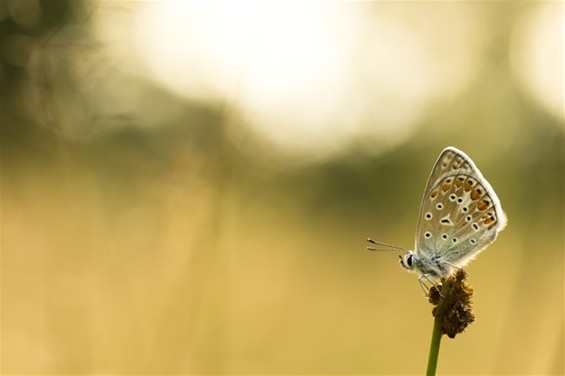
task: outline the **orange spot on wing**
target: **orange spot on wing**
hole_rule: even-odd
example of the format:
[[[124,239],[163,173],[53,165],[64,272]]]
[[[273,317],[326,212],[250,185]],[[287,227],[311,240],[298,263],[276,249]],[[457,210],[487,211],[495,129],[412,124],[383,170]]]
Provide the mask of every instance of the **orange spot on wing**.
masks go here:
[[[439,191],[435,190],[431,192],[431,197],[432,199],[436,197],[438,193],[438,192]]]
[[[446,192],[447,191],[450,189],[451,189],[451,184],[444,183],[443,185],[442,183],[442,191]]]
[[[471,190],[472,186],[469,182],[465,182],[464,185],[464,190],[467,191]]]
[[[484,200],[482,201],[481,201],[477,204],[477,208],[482,211],[486,210],[489,206],[489,202]]]
[[[471,195],[472,200],[478,200],[480,198],[480,194],[479,194],[476,189],[472,190]]]
[[[464,180],[460,178],[459,178],[455,180],[454,183],[457,187],[459,187],[463,185],[463,182]]]
[[[495,221],[494,217],[488,215],[484,215],[482,218],[485,225],[488,225],[486,226],[493,224]]]

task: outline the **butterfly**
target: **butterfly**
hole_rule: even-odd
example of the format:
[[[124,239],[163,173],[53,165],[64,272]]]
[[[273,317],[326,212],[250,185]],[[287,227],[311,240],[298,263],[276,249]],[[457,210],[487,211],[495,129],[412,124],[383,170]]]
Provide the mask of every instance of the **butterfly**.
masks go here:
[[[507,218],[502,209],[500,201],[495,192],[471,159],[462,151],[454,147],[447,147],[441,153],[433,168],[426,187],[420,208],[416,231],[415,248],[406,252],[399,261],[402,268],[410,272],[420,273],[419,283],[426,292],[425,280],[435,285],[437,280],[448,276],[458,269],[463,268],[491,243],[495,241],[499,232],[503,230],[507,223]],[[397,250],[403,249],[368,239],[373,244],[390,247]],[[369,246],[369,250],[378,250]]]

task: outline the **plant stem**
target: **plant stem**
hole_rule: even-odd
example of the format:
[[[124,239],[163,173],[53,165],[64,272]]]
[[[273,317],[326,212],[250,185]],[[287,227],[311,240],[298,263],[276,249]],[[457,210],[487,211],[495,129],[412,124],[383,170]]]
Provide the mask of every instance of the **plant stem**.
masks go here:
[[[429,354],[427,367],[426,376],[436,376],[436,371],[438,359],[441,340],[442,334],[442,317],[443,316],[439,315],[434,318],[434,323],[431,342]]]

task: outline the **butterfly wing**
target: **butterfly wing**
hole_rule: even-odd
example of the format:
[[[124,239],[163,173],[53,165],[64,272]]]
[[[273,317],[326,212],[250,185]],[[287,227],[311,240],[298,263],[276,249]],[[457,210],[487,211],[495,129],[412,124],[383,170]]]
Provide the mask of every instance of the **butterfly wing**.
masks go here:
[[[453,147],[448,147],[442,152],[433,168],[426,187],[420,210],[416,234],[416,252],[429,259],[438,258],[453,265],[460,267],[464,266],[489,244],[495,240],[497,235],[506,225],[506,217],[501,207],[499,199],[490,185],[482,175],[472,160],[463,152]]]

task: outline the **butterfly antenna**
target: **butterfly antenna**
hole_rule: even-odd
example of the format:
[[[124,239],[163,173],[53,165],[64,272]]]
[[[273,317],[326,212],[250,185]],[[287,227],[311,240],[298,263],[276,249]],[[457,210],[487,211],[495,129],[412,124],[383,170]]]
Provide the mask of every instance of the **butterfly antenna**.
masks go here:
[[[367,237],[367,241],[372,244],[382,247],[386,247],[384,248],[366,247],[367,250],[374,251],[399,251],[406,252],[407,250],[401,247],[381,242],[373,240],[374,239],[368,238]]]

